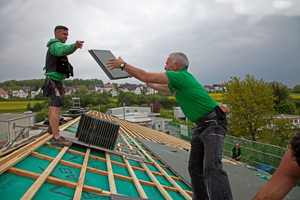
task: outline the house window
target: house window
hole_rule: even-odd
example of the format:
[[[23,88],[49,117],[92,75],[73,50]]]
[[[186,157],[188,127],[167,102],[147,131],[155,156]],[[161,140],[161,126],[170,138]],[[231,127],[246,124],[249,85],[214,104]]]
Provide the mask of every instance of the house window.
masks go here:
[[[134,110],[134,112],[137,112],[137,110]]]
[[[158,125],[158,128],[161,128],[161,125]]]
[[[131,112],[129,111],[131,110],[126,110],[127,113]]]

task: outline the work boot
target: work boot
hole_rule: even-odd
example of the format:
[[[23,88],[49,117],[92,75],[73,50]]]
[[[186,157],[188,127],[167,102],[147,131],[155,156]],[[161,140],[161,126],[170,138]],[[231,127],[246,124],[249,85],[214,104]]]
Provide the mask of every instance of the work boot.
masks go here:
[[[61,135],[59,139],[55,139],[54,137],[52,138],[51,145],[56,146],[63,147],[68,146],[69,148],[72,144],[72,143],[68,141],[63,137]]]

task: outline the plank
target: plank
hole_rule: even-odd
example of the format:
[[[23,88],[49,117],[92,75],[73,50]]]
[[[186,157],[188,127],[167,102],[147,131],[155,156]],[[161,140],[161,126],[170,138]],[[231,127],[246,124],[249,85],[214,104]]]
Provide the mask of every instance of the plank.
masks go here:
[[[70,188],[75,189],[77,186],[77,184],[73,182],[49,176],[46,180],[45,182],[51,183],[54,184],[61,186]],[[23,170],[12,167],[7,170],[7,173],[9,173],[17,175],[22,176],[33,179],[38,179],[40,175],[40,174]],[[110,197],[110,192],[97,188],[90,186],[84,185],[83,187],[83,191],[88,192],[89,192],[105,196]]]
[[[126,158],[124,157],[126,156],[122,156],[123,160],[124,161],[127,168],[132,178],[138,192],[141,198],[148,198],[142,187],[133,170],[130,164]],[[124,138],[123,139],[128,147],[131,149],[133,148],[128,144],[127,140],[123,137],[123,135],[120,136]]]
[[[0,175],[6,171],[8,169],[22,160],[26,157],[31,153],[41,146],[46,142],[52,138],[52,136],[47,134],[42,136],[41,135],[41,140],[36,141],[33,143],[12,153],[14,155],[7,155],[4,160],[1,161],[0,170]],[[7,161],[4,163],[2,162]]]
[[[156,163],[152,158],[152,157],[147,154],[147,152],[146,152],[139,146],[138,146],[143,153],[155,166],[155,168],[156,166],[163,175],[164,173],[164,175],[173,186],[178,189],[181,194],[187,199],[192,200],[192,199],[186,192],[186,191],[181,188],[167,173],[163,170],[161,166]],[[138,144],[135,141],[130,138],[131,139],[133,143]]]
[[[39,189],[45,181],[59,161],[63,156],[66,152],[68,148],[69,147],[64,147],[63,149],[55,158],[46,169],[39,177],[34,183],[27,191],[23,196],[21,199],[23,200],[32,199],[38,191]]]
[[[86,154],[84,160],[81,170],[81,171],[78,181],[73,200],[80,200],[81,198],[83,186],[86,172],[88,160],[89,159],[90,151],[92,149],[88,148],[87,149]]]
[[[117,192],[115,184],[113,172],[111,162],[110,157],[108,152],[105,152],[106,157],[106,161],[107,167],[108,176],[110,191],[113,194],[117,194]]]

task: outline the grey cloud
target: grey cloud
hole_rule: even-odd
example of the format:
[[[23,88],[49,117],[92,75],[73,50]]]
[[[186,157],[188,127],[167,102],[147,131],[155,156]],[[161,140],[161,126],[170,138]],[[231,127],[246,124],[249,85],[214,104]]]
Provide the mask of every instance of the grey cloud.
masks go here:
[[[47,41],[53,37],[53,29],[58,24],[66,25],[70,28],[67,44],[73,43],[78,39],[85,41],[83,49],[77,51],[68,57],[75,68],[75,78],[81,78],[85,79],[98,78],[106,82],[111,82],[86,50],[90,49],[110,49],[116,57],[121,56],[129,63],[150,72],[164,72],[164,67],[167,56],[172,52],[179,51],[185,52],[190,60],[190,70],[202,84],[221,83],[228,80],[232,76],[244,77],[248,73],[268,81],[277,80],[291,87],[300,83],[296,77],[300,75],[298,53],[300,49],[299,41],[300,11],[298,2],[292,0],[292,7],[284,9],[275,9],[271,0],[261,3],[257,1],[229,0],[225,3],[209,1],[198,1],[133,1],[129,4],[125,1],[75,1],[71,4],[64,1],[0,1],[0,17],[7,20],[0,20],[0,65],[1,69],[0,82],[12,79],[22,80],[24,79],[43,78],[43,70]],[[121,83],[127,82],[140,83],[135,78],[115,81]]]

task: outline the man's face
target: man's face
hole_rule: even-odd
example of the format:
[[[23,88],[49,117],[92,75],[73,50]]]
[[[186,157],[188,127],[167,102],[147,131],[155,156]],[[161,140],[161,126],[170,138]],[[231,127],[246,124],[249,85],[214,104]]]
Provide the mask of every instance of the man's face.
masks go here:
[[[237,147],[235,148],[239,148],[239,144],[237,142],[235,146]]]
[[[170,56],[169,56],[166,62],[166,65],[164,69],[167,71],[175,71],[176,69],[176,63],[174,63],[173,65],[172,60],[173,55],[172,55]]]
[[[65,43],[67,41],[68,37],[68,30],[67,30],[60,29],[56,30],[55,34],[55,38],[59,40],[63,43]]]

